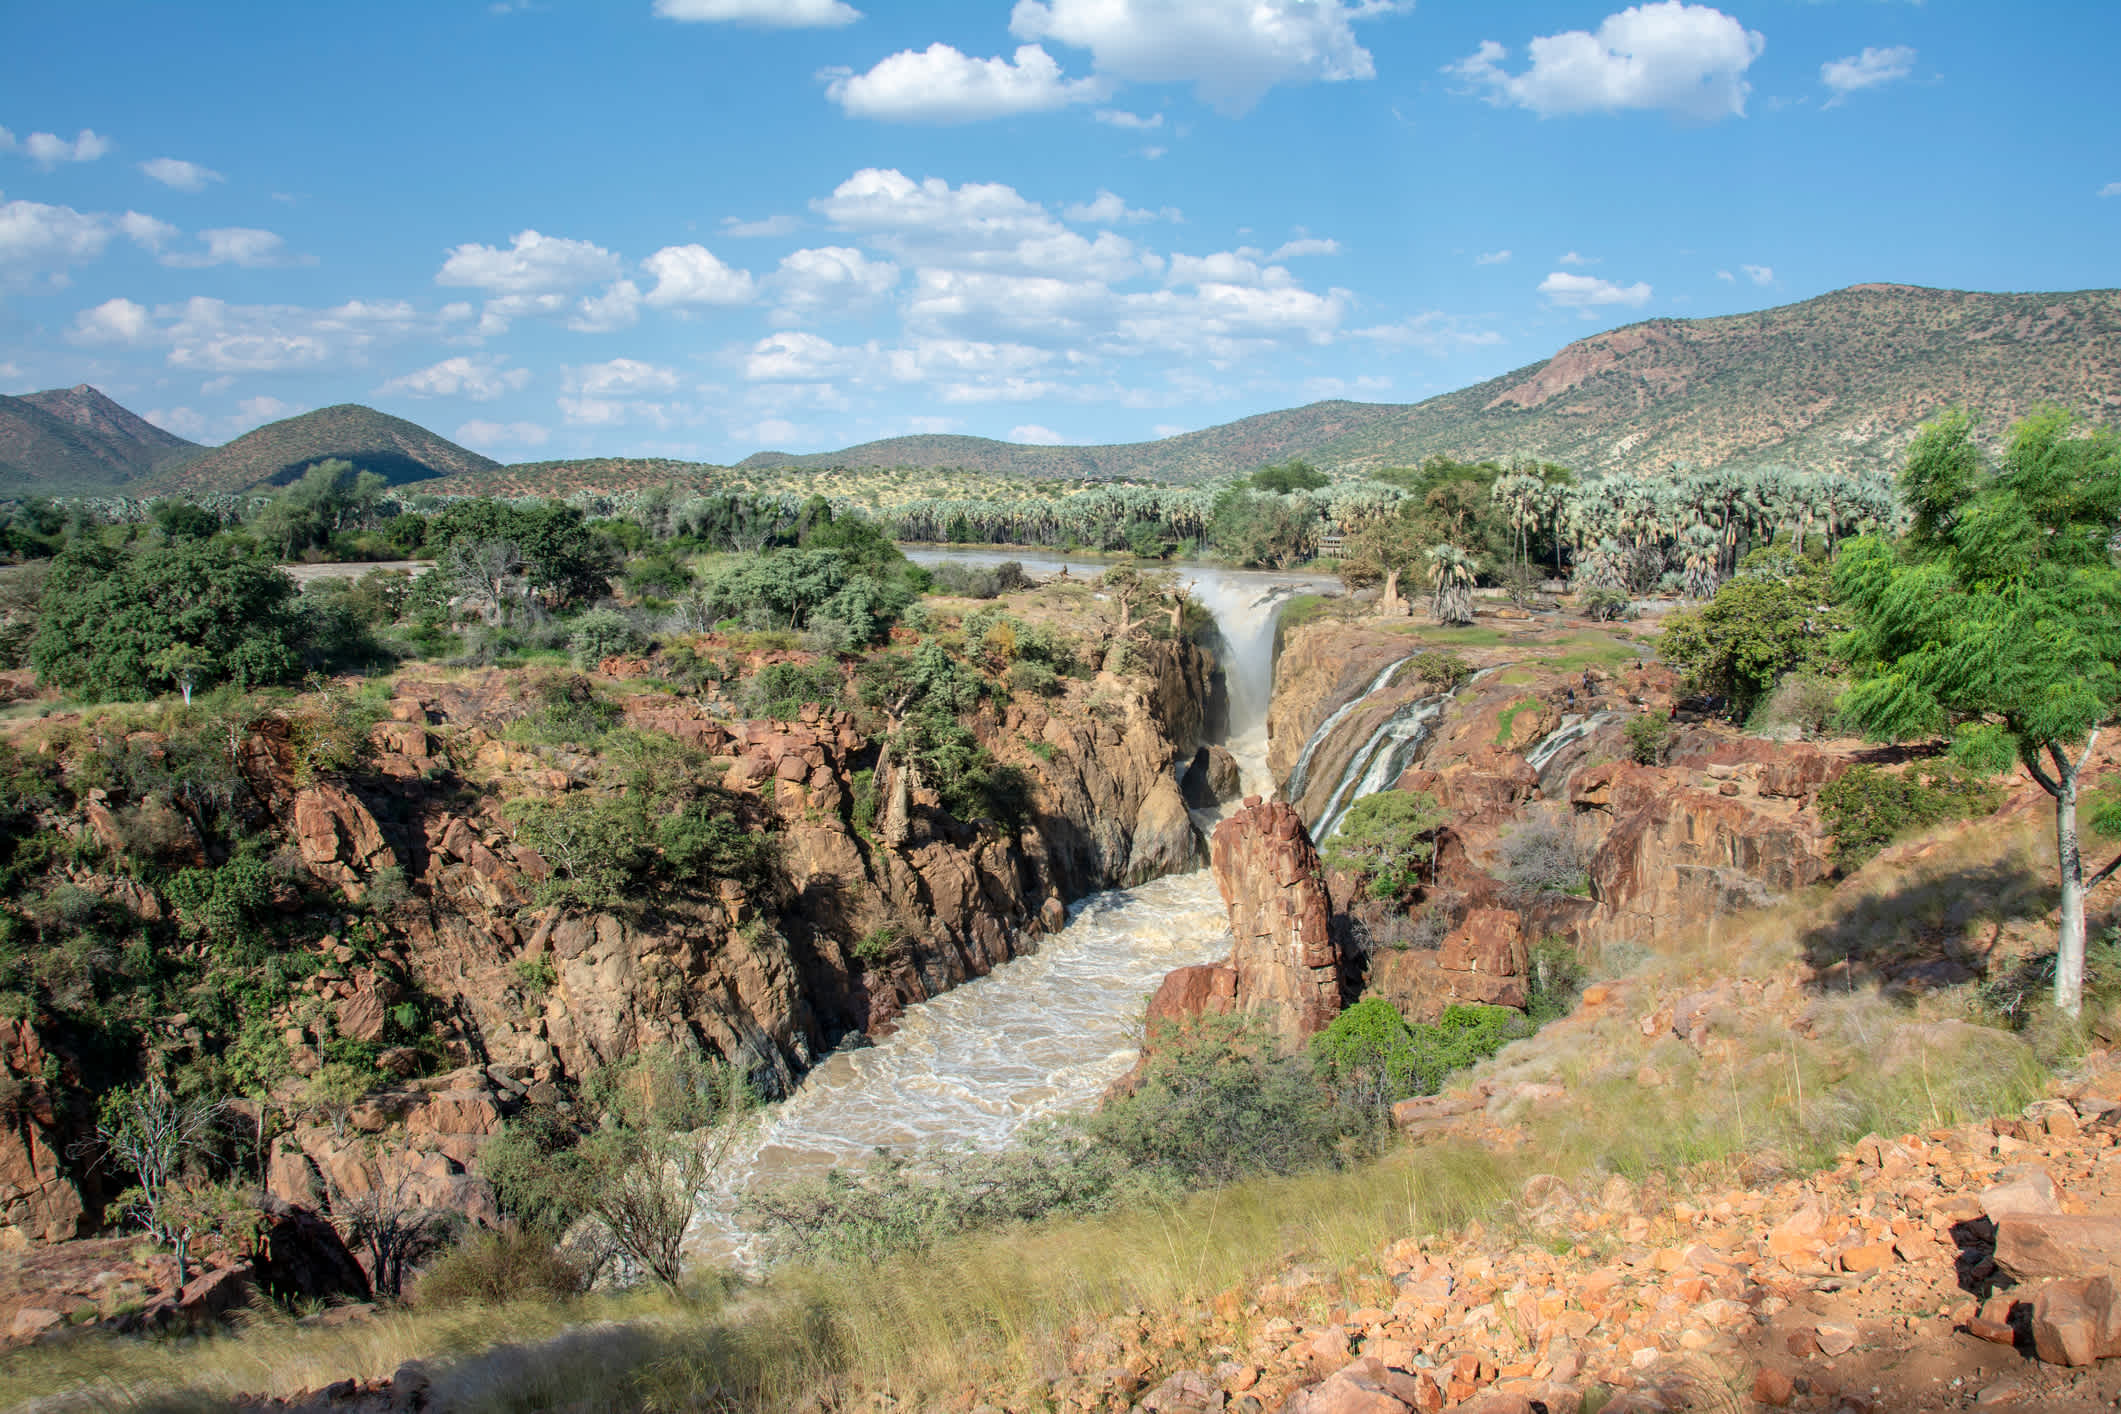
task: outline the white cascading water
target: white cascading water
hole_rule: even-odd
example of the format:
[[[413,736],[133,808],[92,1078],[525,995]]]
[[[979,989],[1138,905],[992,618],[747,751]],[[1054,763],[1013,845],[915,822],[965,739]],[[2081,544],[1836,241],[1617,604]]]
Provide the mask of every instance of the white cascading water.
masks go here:
[[[755,1264],[757,1241],[729,1218],[739,1195],[748,1188],[859,1162],[881,1146],[911,1153],[955,1144],[997,1149],[1034,1119],[1086,1108],[1134,1064],[1142,1008],[1165,974],[1178,967],[1222,959],[1230,949],[1227,918],[1211,872],[1203,869],[1079,900],[1066,927],[1032,953],[905,1012],[896,1031],[869,1047],[835,1053],[807,1074],[793,1095],[770,1109],[750,1142],[731,1159],[694,1232],[693,1249],[706,1259]],[[1225,641],[1224,667],[1231,708],[1229,748],[1238,760],[1246,792],[1270,793],[1264,718],[1272,681],[1271,647],[1276,609],[1291,592],[1338,587],[1332,581],[1187,567],[1195,597],[1213,612]],[[989,564],[1013,558],[1041,577],[1059,571],[1062,559],[1004,553],[913,551],[914,560]]]
[[[1321,814],[1313,835],[1320,843],[1336,833],[1350,806],[1363,797],[1385,791],[1412,764],[1435,722],[1452,699],[1444,694],[1411,701],[1394,712],[1351,759],[1342,779]]]
[[[1604,711],[1585,716],[1573,714],[1564,716],[1561,725],[1532,747],[1524,756],[1531,768],[1543,775],[1547,766],[1567,747],[1588,736],[1605,723],[1616,719],[1623,714],[1611,711]]]
[[[1307,740],[1292,769],[1285,788],[1285,798],[1292,802],[1300,800],[1308,783],[1308,775],[1312,760],[1318,750],[1331,738],[1341,721],[1371,695],[1385,688],[1399,668],[1411,661],[1413,654],[1393,662],[1380,672],[1362,692],[1337,708],[1322,721]]]

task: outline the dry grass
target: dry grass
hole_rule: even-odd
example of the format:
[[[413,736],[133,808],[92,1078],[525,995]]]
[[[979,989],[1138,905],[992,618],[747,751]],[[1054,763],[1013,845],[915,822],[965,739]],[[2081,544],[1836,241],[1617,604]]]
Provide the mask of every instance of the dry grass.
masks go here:
[[[440,1391],[466,1408],[784,1409],[812,1390],[890,1394],[918,1405],[976,1387],[1017,1406],[1039,1406],[1073,1324],[1130,1310],[1184,1312],[1226,1287],[1256,1285],[1295,1261],[1328,1278],[1320,1299],[1374,1299],[1376,1252],[1393,1240],[1481,1221],[1508,1237],[1534,1238],[1513,1204],[1527,1176],[1550,1173],[1583,1190],[1611,1175],[1666,1171],[1677,1189],[1742,1186],[1749,1174],[1817,1165],[1866,1132],[1897,1134],[2015,1110],[2039,1092],[2049,1061],[2068,1054],[2073,1037],[2058,1031],[2015,1033],[1979,1024],[1966,990],[1904,1002],[1857,981],[1827,993],[1792,984],[1812,939],[1855,924],[1886,930],[1937,918],[1957,879],[2038,872],[2033,832],[1985,828],[1945,836],[1910,866],[1904,849],[1843,892],[1790,902],[1633,955],[1614,1005],[1579,1013],[1508,1049],[1471,1078],[1494,1083],[1498,1116],[1521,1121],[1525,1142],[1505,1152],[1454,1142],[1401,1150],[1350,1171],[1244,1184],[1177,1204],[978,1237],[904,1265],[781,1270],[768,1283],[682,1302],[643,1292],[570,1303],[429,1312],[413,1308],[331,1330],[262,1318],[236,1334],[155,1343],[95,1338],[17,1353],[0,1362],[0,1402],[71,1390],[48,1408],[201,1409],[238,1391],[290,1393],[344,1377],[385,1378],[406,1358],[432,1361]],[[1645,1039],[1637,1017],[1660,1002],[1734,977],[1790,988],[1772,1001],[1712,1008],[1708,1042],[1698,1049],[1673,1035]],[[1512,1086],[1559,1081],[1567,1094],[1536,1108],[1510,1098]],[[1639,1083],[1642,1065],[1659,1071],[1662,1084]]]

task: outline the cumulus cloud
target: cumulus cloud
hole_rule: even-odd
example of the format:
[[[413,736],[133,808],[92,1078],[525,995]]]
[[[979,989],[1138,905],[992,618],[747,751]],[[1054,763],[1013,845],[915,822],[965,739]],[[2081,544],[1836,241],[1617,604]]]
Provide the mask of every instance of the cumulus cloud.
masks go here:
[[[168,157],[161,157],[139,163],[139,170],[156,182],[180,191],[195,192],[203,190],[207,185],[226,180],[221,173],[192,162]]]
[[[67,207],[20,200],[0,202],[0,288],[64,287],[68,268],[97,259],[108,243],[111,229],[103,217]]]
[[[1090,52],[1097,74],[1128,81],[1192,83],[1200,99],[1232,117],[1248,110],[1272,87],[1282,83],[1368,79],[1375,75],[1373,56],[1356,41],[1351,22],[1411,8],[1389,0],[1190,0],[1019,0],[1012,11],[1011,32],[1026,41],[1047,40]]]
[[[1598,263],[1597,258],[1587,257],[1572,249],[1557,258],[1557,263],[1568,266],[1581,267]]]
[[[721,223],[724,234],[736,238],[752,238],[779,237],[792,234],[801,227],[798,217],[787,214],[777,214],[767,218],[749,221],[736,217],[725,217]]]
[[[643,297],[637,285],[631,279],[615,282],[599,295],[582,297],[576,304],[576,312],[567,322],[568,328],[580,332],[609,332],[632,326],[637,322]]]
[[[681,381],[675,370],[644,361],[621,357],[599,363],[567,367],[564,371],[564,387],[568,392],[594,398],[629,397],[675,391]]]
[[[1503,249],[1498,251],[1478,253],[1475,257],[1475,263],[1479,265],[1492,265],[1506,263],[1512,258],[1512,251],[1508,249]]]
[[[1589,310],[1595,307],[1617,305],[1639,307],[1647,302],[1652,294],[1651,286],[1643,281],[1625,287],[1600,278],[1557,271],[1549,274],[1538,286],[1538,291],[1557,307]]]
[[[662,248],[641,262],[641,268],[657,281],[644,297],[647,303],[655,307],[728,306],[749,303],[756,295],[756,283],[749,272],[730,267],[703,246],[692,244]]]
[[[548,430],[538,424],[527,422],[498,423],[484,420],[472,420],[461,425],[454,435],[457,442],[474,447],[533,447],[543,445],[549,438]]]
[[[476,402],[492,401],[528,385],[533,375],[528,369],[506,367],[506,359],[501,355],[481,354],[453,357],[390,380],[377,389],[378,393],[397,393],[419,398],[460,397]]]
[[[966,183],[954,188],[938,177],[916,183],[896,170],[863,169],[841,184],[829,197],[813,203],[813,208],[841,229],[867,236],[871,243],[915,264],[1014,272],[1047,279],[1110,281],[1159,270],[1160,261],[1109,230],[1090,238],[1070,230],[1050,212],[1003,183]]]
[[[1304,236],[1286,242],[1268,254],[1267,259],[1273,261],[1309,256],[1336,255],[1341,249],[1336,239]]]
[[[1163,114],[1139,115],[1130,111],[1113,109],[1099,109],[1093,115],[1098,123],[1127,130],[1152,130],[1162,127],[1165,120]]]
[[[204,250],[167,252],[159,257],[162,264],[175,268],[205,268],[222,265],[232,265],[244,268],[261,268],[314,263],[314,257],[299,256],[287,250],[283,237],[268,230],[252,228],[218,228],[199,231],[198,236],[205,246]]]
[[[136,245],[152,253],[160,253],[164,247],[181,236],[181,230],[175,225],[136,211],[127,211],[116,221],[117,229]]]
[[[840,245],[798,250],[783,258],[770,282],[776,298],[776,317],[788,322],[825,314],[843,313],[859,309],[888,293],[900,281],[900,267],[889,261],[872,259],[857,249]]]
[[[589,241],[545,236],[531,228],[517,234],[507,249],[467,242],[452,249],[436,277],[437,285],[476,288],[502,295],[536,295],[570,291],[586,285],[618,277],[621,263],[617,255]]]
[[[74,343],[164,349],[169,367],[215,374],[267,373],[362,365],[373,350],[419,337],[440,337],[460,320],[456,313],[425,314],[404,302],[354,300],[327,308],[275,305],[233,305],[217,299],[195,297],[187,301],[148,308],[118,297],[78,314],[68,336]]]
[[[1763,36],[1713,7],[1676,0],[1660,0],[1608,15],[1595,33],[1578,30],[1533,39],[1528,47],[1529,66],[1514,75],[1502,67],[1510,51],[1497,41],[1484,41],[1473,54],[1443,70],[1484,93],[1492,104],[1525,108],[1543,116],[1652,109],[1702,123],[1743,114],[1751,87],[1744,74],[1765,48]]]
[[[1158,221],[1183,222],[1183,214],[1176,208],[1167,206],[1155,211],[1128,207],[1122,198],[1102,188],[1095,199],[1088,203],[1077,203],[1064,208],[1063,215],[1070,222],[1102,225],[1135,224]]]
[[[838,0],[655,0],[654,14],[677,21],[735,23],[782,28],[841,27],[862,18],[861,12]]]
[[[1008,436],[1009,441],[1022,444],[1044,446],[1066,445],[1068,439],[1062,434],[1042,425],[1034,424],[1023,424],[1012,428]]]
[[[1834,92],[1827,106],[1839,104],[1851,93],[1903,79],[1912,73],[1917,56],[1915,48],[1903,45],[1880,48],[1867,46],[1859,54],[1823,63],[1820,70],[1821,82]]]
[[[1454,316],[1433,310],[1389,324],[1350,330],[1351,336],[1393,349],[1412,348],[1439,356],[1467,347],[1495,346],[1506,342],[1501,332],[1472,325]]]
[[[98,160],[112,148],[110,140],[84,128],[72,139],[66,139],[49,132],[34,132],[17,144],[5,129],[0,129],[0,151],[19,149],[41,167],[47,170],[62,163],[78,163]]]
[[[1748,278],[1756,285],[1765,286],[1773,283],[1774,273],[1772,267],[1761,265],[1746,264],[1741,267]]]
[[[939,41],[924,51],[905,50],[881,60],[865,74],[835,72],[829,77],[826,96],[851,117],[893,122],[954,124],[1024,113],[1051,111],[1076,103],[1093,102],[1105,96],[1108,86],[1096,78],[1065,79],[1056,60],[1037,44],[1019,47],[1012,58],[973,58]]]

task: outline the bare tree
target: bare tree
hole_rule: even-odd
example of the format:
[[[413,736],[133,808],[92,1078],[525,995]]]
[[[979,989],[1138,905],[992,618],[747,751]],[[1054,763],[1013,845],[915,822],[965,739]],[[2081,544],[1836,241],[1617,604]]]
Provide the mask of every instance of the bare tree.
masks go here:
[[[364,1252],[368,1259],[371,1286],[377,1294],[394,1298],[401,1294],[405,1271],[445,1245],[452,1225],[445,1214],[412,1201],[414,1170],[402,1157],[392,1161],[379,1161],[377,1182],[369,1192],[341,1205],[334,1216],[349,1246]]]
[[[186,1174],[211,1152],[222,1111],[221,1104],[198,1097],[178,1099],[158,1076],[141,1085],[109,1094],[101,1108],[95,1138],[105,1160],[134,1176],[134,1185],[118,1198],[156,1239],[168,1245],[177,1260],[179,1286],[188,1282],[192,1245],[203,1234],[199,1206],[186,1201]]]
[[[478,606],[489,625],[500,622],[522,590],[519,579],[525,564],[521,548],[511,540],[498,538],[485,540],[458,540],[451,545],[440,565],[454,594]]]

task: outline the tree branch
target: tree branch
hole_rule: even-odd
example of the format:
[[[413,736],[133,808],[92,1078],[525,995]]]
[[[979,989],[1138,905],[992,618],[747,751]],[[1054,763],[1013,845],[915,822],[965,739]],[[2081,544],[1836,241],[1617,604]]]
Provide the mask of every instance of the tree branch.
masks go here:
[[[2036,757],[2030,753],[2020,759],[2032,777],[2049,795],[2059,798],[2061,794],[2061,787],[2050,778],[2041,767]]]
[[[2097,887],[2121,869],[2121,855],[2117,855],[2113,860],[2085,881],[2084,888],[2088,891]]]

